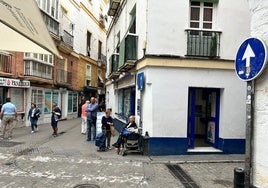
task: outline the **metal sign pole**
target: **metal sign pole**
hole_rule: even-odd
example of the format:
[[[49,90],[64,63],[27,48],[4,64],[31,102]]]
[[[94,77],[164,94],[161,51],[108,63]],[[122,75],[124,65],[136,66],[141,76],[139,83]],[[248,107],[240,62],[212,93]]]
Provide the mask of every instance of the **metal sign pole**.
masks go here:
[[[255,90],[254,85],[254,81],[248,81],[247,84],[247,90],[246,109],[246,148],[245,167],[245,187],[248,188],[252,185],[252,167],[253,141],[253,111],[254,93]]]

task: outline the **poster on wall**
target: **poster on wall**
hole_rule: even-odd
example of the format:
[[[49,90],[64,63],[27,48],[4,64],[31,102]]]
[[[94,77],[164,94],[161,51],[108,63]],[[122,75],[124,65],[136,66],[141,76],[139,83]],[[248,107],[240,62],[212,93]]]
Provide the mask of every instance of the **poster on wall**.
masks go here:
[[[96,127],[96,134],[98,134],[102,132],[102,125],[101,121],[103,116],[105,116],[105,112],[97,112],[97,116]]]
[[[24,112],[24,89],[18,88],[11,88],[10,91],[10,95],[12,103],[16,106],[18,112]]]
[[[57,92],[53,92],[52,102],[57,104],[58,106],[59,104],[59,93]]]
[[[210,121],[208,122],[207,131],[207,141],[209,141],[209,142],[214,144],[215,142],[215,122],[214,121]]]
[[[50,114],[51,112],[52,105],[51,102],[51,92],[50,91],[46,91],[45,94],[45,100],[44,113],[46,114]]]

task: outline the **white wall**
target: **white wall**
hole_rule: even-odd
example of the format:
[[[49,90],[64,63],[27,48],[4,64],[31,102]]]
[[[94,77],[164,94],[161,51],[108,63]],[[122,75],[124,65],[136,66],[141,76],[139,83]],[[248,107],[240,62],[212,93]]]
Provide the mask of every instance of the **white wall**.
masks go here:
[[[167,4],[166,1],[162,0],[154,1],[156,0],[149,0],[148,21],[147,54],[164,54],[182,56],[186,55],[187,51],[187,36],[185,29],[189,28],[189,22],[190,6],[189,1],[185,1],[169,0]],[[220,42],[220,58],[225,59],[234,59],[238,47],[243,39],[249,36],[249,8],[245,0],[238,0],[234,1],[230,0],[219,1],[219,3],[214,10],[215,14],[213,25],[213,30],[222,31]]]
[[[216,12],[217,12],[216,19],[216,30],[222,31],[220,45],[220,55],[222,59],[229,59],[234,60],[238,49],[240,45],[244,40],[246,38],[250,36],[250,14],[249,7],[247,1],[243,0],[225,0],[223,1],[219,1]]]
[[[68,17],[73,24],[74,22],[74,29],[73,33],[74,37],[74,45],[73,47],[75,52],[80,53],[87,56],[86,46],[87,44],[87,31],[91,32],[91,46],[90,57],[95,60],[99,59],[98,58],[98,41],[100,40],[102,43],[102,52],[105,56],[106,54],[106,34],[99,26],[81,7],[80,3],[83,3],[86,7],[94,16],[98,21],[99,19],[99,15],[101,12],[100,6],[101,7],[103,8],[102,14],[107,14],[107,7],[103,1],[96,0],[92,0],[92,4],[91,2],[90,4],[88,0],[76,0],[77,4],[77,5],[74,4],[69,1],[61,1],[60,4],[64,6],[64,7],[68,9]],[[106,22],[106,27],[107,29],[108,25]]]
[[[245,138],[245,99],[246,93],[245,84],[237,79],[233,71],[212,70],[204,69],[182,69],[153,67],[144,69],[143,71],[145,75],[146,83],[145,90],[143,96],[143,123],[144,131],[149,131],[150,136],[159,137],[187,137],[188,89],[190,87],[198,87],[221,88],[223,92],[221,93],[220,120],[220,132],[219,136],[222,138]]]
[[[187,49],[187,36],[185,30],[188,26],[189,14],[189,1],[169,0],[167,4],[166,1],[162,0],[154,1],[156,0],[148,0],[149,4],[148,16],[147,45],[147,54],[157,54],[185,56]]]
[[[268,129],[268,115],[267,117],[268,111],[268,89],[267,91],[268,85],[268,71],[267,66],[262,74],[255,82],[255,94],[254,117],[254,136],[253,141],[254,139],[253,160],[253,185],[257,187],[268,187],[268,144],[267,146],[268,140],[268,135],[267,137]],[[252,15],[251,20],[251,35],[256,36],[262,38],[265,42],[267,46],[268,43],[268,18],[267,20],[268,12],[268,1],[264,0],[248,0],[251,10]]]

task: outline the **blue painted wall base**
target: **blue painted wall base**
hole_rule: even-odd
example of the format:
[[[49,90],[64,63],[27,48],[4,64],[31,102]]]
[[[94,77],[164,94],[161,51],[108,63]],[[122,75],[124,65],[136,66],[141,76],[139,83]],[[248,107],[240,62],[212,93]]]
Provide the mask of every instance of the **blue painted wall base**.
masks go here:
[[[192,154],[187,152],[188,146],[188,138],[172,137],[150,137],[149,144],[149,154],[153,156],[170,155],[183,155]],[[245,152],[245,139],[229,139],[219,138],[218,149],[223,150],[222,154],[244,154]],[[114,124],[115,128],[118,132],[122,132],[121,131],[126,124],[123,122],[115,118],[114,120]]]
[[[160,137],[151,137],[149,141],[149,154],[153,156],[168,155],[183,155],[187,154],[188,143],[188,139],[186,138]]]
[[[188,139],[186,138],[179,138],[171,137],[173,138],[167,137],[151,137],[149,141],[149,151],[150,155],[154,156],[169,155],[184,155],[193,154],[187,152],[188,148]],[[244,154],[245,152],[245,139],[224,139],[220,138],[219,141],[219,149],[223,151],[221,154]],[[210,154],[208,153],[194,153],[197,154]]]
[[[218,149],[222,150],[224,154],[245,154],[245,139],[227,139],[219,138],[219,147]]]

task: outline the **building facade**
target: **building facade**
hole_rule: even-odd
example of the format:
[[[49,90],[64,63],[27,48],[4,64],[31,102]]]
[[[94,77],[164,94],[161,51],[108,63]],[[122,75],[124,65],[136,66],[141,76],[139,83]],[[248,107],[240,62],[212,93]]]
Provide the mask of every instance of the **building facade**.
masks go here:
[[[248,4],[241,0],[235,2],[216,0],[193,0],[181,1],[171,0],[167,3],[151,0],[141,1],[131,0],[125,1],[111,0],[108,14],[113,17],[107,36],[107,56],[109,60],[109,64],[106,75],[109,80],[106,84],[107,92],[106,99],[108,107],[112,108],[118,128],[124,123],[129,115],[135,115],[137,123],[142,127],[143,133],[148,132],[150,136],[150,155],[163,155],[186,154],[200,152],[205,153],[209,152],[224,153],[245,153],[245,109],[246,85],[238,80],[234,72],[234,59],[237,48],[244,39],[249,36],[249,11]],[[233,6],[237,8],[234,12]]]
[[[268,80],[267,68],[267,64],[262,74],[258,78],[254,80],[255,90],[254,94],[253,113],[253,134],[252,141],[253,143],[251,164],[252,170],[251,172],[250,183],[252,187],[268,187],[268,161],[267,157],[268,152],[268,148],[266,144],[268,140],[267,135],[268,128],[267,125],[267,104],[268,106],[267,97],[267,89],[268,85],[267,78]],[[267,33],[268,29],[267,19],[262,18],[266,18],[268,10],[268,2],[264,0],[259,1],[253,0],[248,1],[250,7],[251,13],[251,36],[261,38],[265,43],[267,49],[268,39]]]
[[[90,1],[84,0],[36,0],[47,27],[47,28],[57,47],[61,58],[50,54],[41,54],[29,52],[10,52],[0,51],[0,102],[4,103],[7,96],[11,97],[18,109],[19,114],[19,126],[29,125],[27,118],[27,113],[32,102],[36,103],[41,110],[42,114],[38,123],[46,123],[50,122],[51,112],[53,103],[58,104],[62,111],[62,118],[73,118],[79,116],[80,112],[80,106],[83,100],[92,96],[99,97],[100,101],[105,100],[104,93],[104,83],[106,68],[106,52],[105,48],[106,42],[106,37],[107,17],[105,16],[107,12],[107,1],[103,0],[102,1],[94,0]]]

